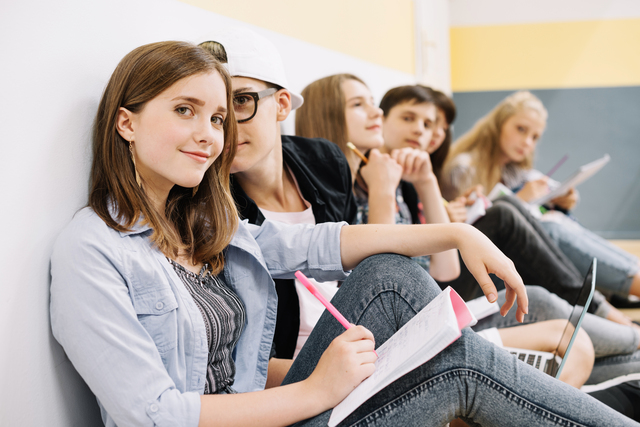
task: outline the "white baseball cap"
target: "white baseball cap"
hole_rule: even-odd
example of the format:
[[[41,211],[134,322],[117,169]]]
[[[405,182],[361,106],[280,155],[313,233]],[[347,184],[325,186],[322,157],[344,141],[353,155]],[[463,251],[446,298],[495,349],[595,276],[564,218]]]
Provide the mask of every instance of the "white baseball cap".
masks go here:
[[[246,28],[226,28],[207,35],[199,39],[196,44],[212,41],[216,42],[223,46],[228,60],[227,69],[232,77],[248,77],[277,85],[288,90],[291,95],[292,111],[303,105],[303,97],[289,88],[281,57],[275,45],[264,37]]]

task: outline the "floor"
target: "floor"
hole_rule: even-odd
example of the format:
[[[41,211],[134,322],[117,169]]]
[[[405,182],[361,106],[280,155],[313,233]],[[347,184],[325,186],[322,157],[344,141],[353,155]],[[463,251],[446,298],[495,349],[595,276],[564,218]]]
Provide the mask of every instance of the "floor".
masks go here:
[[[610,240],[610,242],[619,247],[631,253],[640,258],[640,240]]]
[[[640,240],[610,240],[610,242],[619,247],[631,253],[640,258]],[[624,309],[623,312],[628,316],[634,320],[640,321],[640,309]]]

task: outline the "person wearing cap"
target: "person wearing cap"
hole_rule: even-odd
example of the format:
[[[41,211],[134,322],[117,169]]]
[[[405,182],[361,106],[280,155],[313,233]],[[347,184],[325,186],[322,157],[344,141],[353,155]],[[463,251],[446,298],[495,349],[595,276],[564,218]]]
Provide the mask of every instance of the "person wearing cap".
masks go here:
[[[238,146],[232,167],[231,188],[242,217],[259,226],[267,219],[291,223],[317,223],[345,221],[355,223],[357,210],[351,184],[350,170],[345,157],[335,144],[323,139],[281,135],[279,123],[286,119],[291,111],[302,105],[303,97],[290,89],[278,51],[269,41],[250,31],[243,30],[240,34],[232,31],[210,36],[216,39],[199,44],[227,65],[232,76],[236,115],[238,122]],[[283,363],[285,370],[301,349],[325,308],[312,296],[297,279],[276,279],[278,298],[278,314],[272,352],[274,363]],[[312,282],[330,300],[338,290],[338,282]]]

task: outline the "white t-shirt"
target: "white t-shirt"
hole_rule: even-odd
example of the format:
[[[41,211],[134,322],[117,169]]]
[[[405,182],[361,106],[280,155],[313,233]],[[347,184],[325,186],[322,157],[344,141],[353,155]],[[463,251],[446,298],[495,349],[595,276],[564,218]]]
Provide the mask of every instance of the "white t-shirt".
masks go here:
[[[318,321],[325,308],[296,278],[295,280],[295,288],[299,299],[300,319],[300,326],[298,338],[294,355],[295,359]],[[305,201],[307,209],[301,212],[274,212],[260,209],[266,219],[291,224],[303,224],[301,223],[315,224],[315,218],[311,207],[309,203]],[[331,300],[338,290],[338,284],[336,281],[324,282],[317,282],[310,277],[310,281],[327,300]]]

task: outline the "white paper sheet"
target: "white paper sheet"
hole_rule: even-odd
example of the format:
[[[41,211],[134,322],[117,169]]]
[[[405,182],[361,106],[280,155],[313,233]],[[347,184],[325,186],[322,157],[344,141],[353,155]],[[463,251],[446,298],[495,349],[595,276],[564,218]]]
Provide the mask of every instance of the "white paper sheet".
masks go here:
[[[400,377],[428,361],[462,335],[458,326],[458,321],[452,305],[450,293],[454,290],[448,287],[382,345],[376,350],[379,356],[374,374],[364,381],[339,404],[334,408],[328,424],[331,427],[335,426],[373,395]],[[471,324],[475,324],[476,320],[471,313]]]

